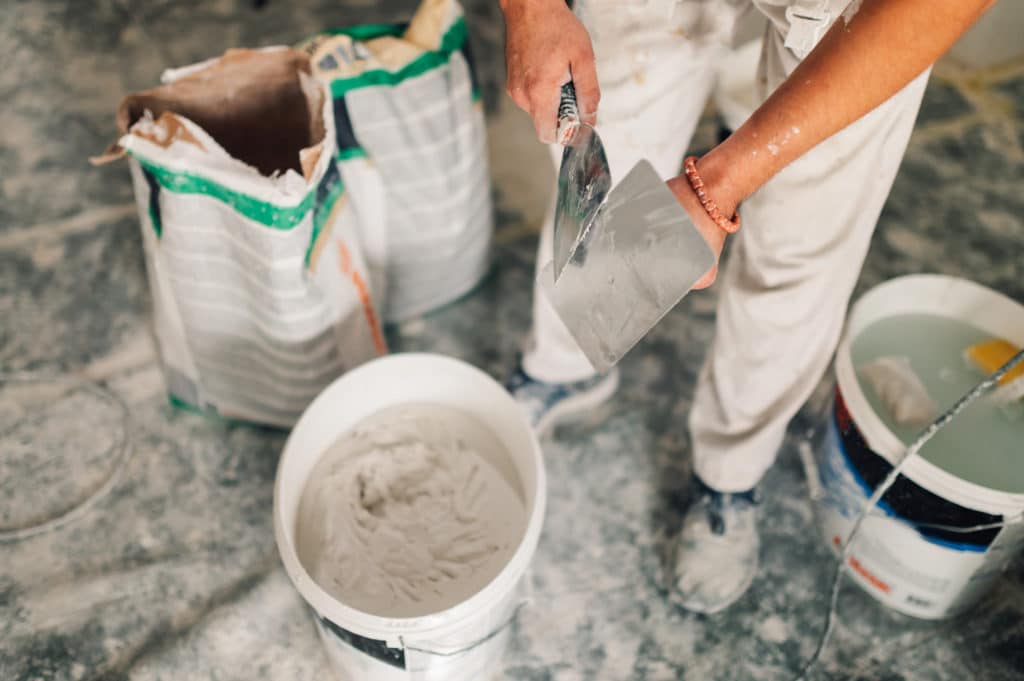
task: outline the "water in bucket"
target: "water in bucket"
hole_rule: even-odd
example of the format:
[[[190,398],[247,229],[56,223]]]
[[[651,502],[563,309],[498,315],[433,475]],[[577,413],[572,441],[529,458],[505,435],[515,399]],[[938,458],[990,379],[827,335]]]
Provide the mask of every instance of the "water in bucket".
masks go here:
[[[908,314],[881,319],[866,328],[852,341],[851,352],[854,367],[860,367],[880,357],[905,356],[931,398],[942,412],[984,377],[980,370],[965,361],[964,351],[972,345],[990,339],[989,334],[963,321],[931,314]],[[1024,404],[1000,405],[982,398],[969,407],[935,436],[921,451],[921,456],[933,464],[962,479],[988,488],[1013,493],[1024,493],[1024,408]],[[869,403],[890,430],[906,444],[910,443],[921,430],[915,426],[901,426],[896,422],[862,372],[858,371],[858,380]]]

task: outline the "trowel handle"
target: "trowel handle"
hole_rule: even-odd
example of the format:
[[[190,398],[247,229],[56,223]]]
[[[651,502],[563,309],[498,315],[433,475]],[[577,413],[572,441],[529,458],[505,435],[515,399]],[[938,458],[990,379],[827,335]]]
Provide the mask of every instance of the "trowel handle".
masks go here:
[[[571,80],[561,87],[558,111],[558,117],[557,138],[560,145],[567,145],[580,125],[580,119],[574,85]]]

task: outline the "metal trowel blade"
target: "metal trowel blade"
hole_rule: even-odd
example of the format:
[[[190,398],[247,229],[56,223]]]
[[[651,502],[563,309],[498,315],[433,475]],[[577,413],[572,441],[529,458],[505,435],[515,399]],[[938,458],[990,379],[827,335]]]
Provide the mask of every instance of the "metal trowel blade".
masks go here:
[[[594,128],[585,124],[580,124],[570,141],[564,148],[559,172],[553,236],[553,250],[554,278],[559,277],[570,259],[578,241],[596,215],[611,187],[611,177],[603,145]]]
[[[541,272],[540,286],[579,345],[597,371],[607,371],[670,311],[715,262],[715,256],[682,206],[647,161],[640,161],[608,195],[603,205],[577,240],[567,264],[556,280],[550,271]]]

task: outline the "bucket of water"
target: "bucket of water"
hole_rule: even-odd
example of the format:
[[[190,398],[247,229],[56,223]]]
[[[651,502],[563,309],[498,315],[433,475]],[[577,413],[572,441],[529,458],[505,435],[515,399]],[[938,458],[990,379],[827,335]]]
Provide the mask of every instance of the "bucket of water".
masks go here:
[[[950,617],[977,603],[1024,544],[1024,404],[999,405],[983,397],[964,411],[915,456],[863,524],[853,544],[847,568],[854,581],[875,598],[903,613],[926,619]],[[883,408],[859,369],[880,356],[904,356],[942,411],[985,376],[962,358],[966,347],[996,336],[1024,346],[1024,307],[1006,296],[966,280],[940,275],[916,275],[893,279],[870,290],[852,308],[836,358],[837,387],[822,443],[815,452],[823,491],[819,513],[825,540],[838,551],[868,497],[887,475],[920,428],[899,426]]]

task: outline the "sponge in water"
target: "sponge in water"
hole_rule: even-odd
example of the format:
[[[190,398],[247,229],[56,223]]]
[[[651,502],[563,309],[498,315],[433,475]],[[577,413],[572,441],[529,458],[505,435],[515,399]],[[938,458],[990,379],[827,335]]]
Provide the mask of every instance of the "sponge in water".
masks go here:
[[[970,346],[965,352],[965,356],[968,361],[987,375],[992,374],[1020,351],[1019,347],[1004,339],[996,338]],[[999,380],[999,386],[992,394],[993,399],[999,402],[1004,403],[1024,398],[1024,363],[1020,363]]]

